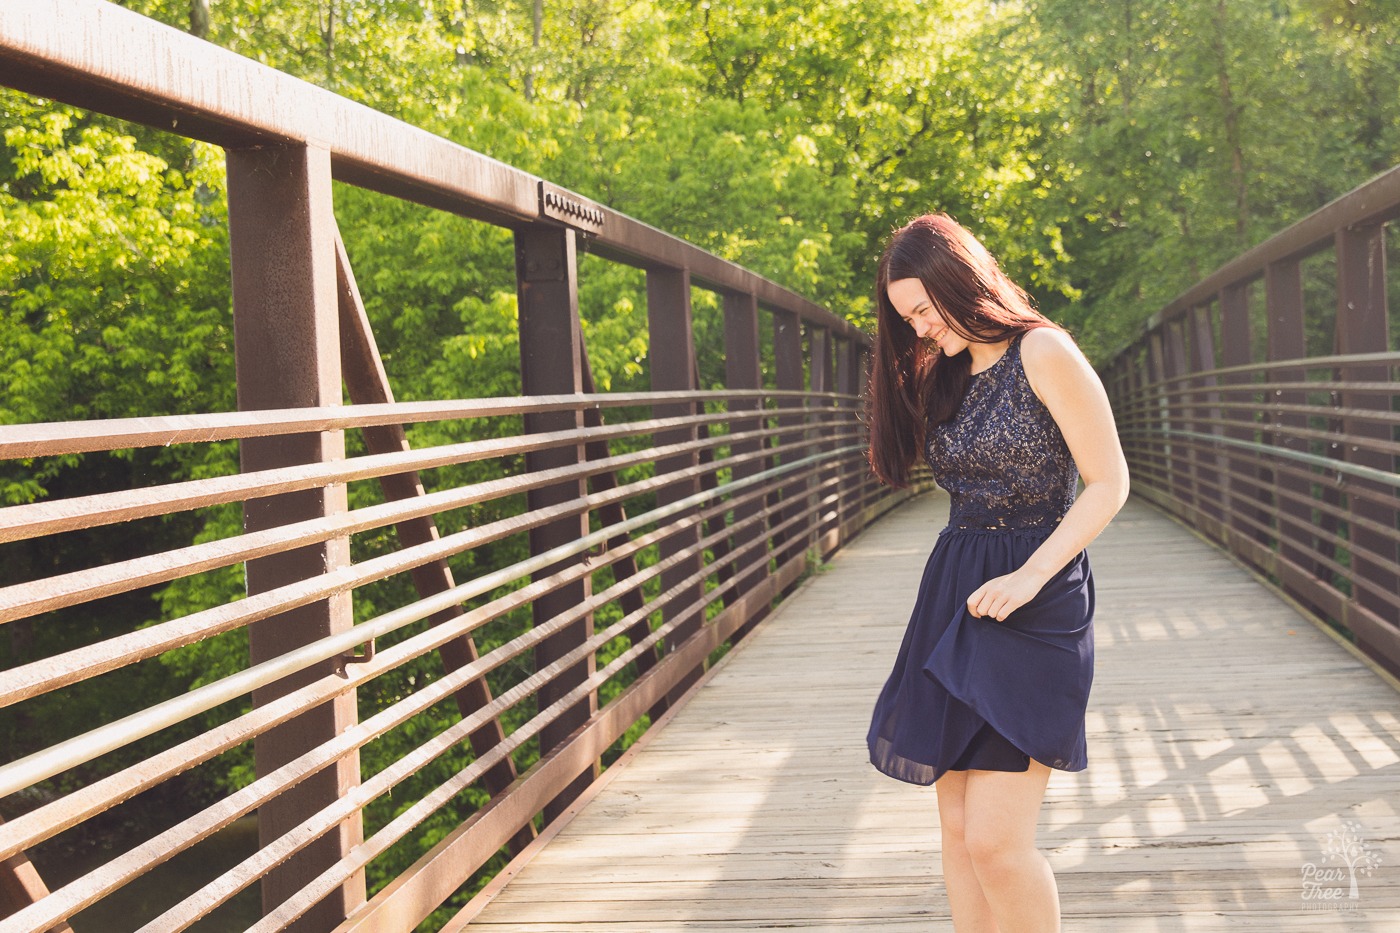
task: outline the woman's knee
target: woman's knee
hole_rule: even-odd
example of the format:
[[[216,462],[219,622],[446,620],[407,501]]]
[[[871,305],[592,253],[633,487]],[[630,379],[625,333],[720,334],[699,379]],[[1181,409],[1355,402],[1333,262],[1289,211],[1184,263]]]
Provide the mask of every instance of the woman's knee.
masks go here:
[[[980,871],[992,872],[1006,866],[1013,866],[1024,861],[1027,856],[1035,851],[1035,835],[1034,826],[1021,825],[1019,821],[1008,820],[1005,813],[979,813],[975,807],[964,813],[964,819],[960,827],[964,844],[969,856]]]
[[[970,829],[964,826],[962,841],[968,855],[980,873],[985,872],[996,872],[1020,858],[1022,846],[1017,838],[997,832],[990,828],[974,826]]]

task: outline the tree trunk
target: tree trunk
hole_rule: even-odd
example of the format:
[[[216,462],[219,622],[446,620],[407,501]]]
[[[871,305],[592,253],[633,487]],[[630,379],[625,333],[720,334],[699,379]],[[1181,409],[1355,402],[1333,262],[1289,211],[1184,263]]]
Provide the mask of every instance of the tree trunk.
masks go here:
[[[542,41],[542,32],[544,9],[542,0],[534,0],[532,16],[533,25],[532,42],[532,53],[524,81],[524,89],[526,100],[534,100],[534,68],[538,58],[538,54]]]
[[[189,17],[190,26],[189,31],[192,35],[202,39],[207,39],[210,26],[211,15],[210,0],[190,0]]]
[[[1212,46],[1217,68],[1217,79],[1227,144],[1230,153],[1232,182],[1235,190],[1235,229],[1238,242],[1243,244],[1247,235],[1249,214],[1248,187],[1239,121],[1240,108],[1234,100],[1223,36],[1226,25],[1225,0],[1217,0],[1214,28],[1212,32]]]
[[[326,85],[328,89],[335,89],[335,42],[334,35],[336,12],[335,0],[328,0],[326,20],[321,31],[321,35],[325,57],[326,79]]]

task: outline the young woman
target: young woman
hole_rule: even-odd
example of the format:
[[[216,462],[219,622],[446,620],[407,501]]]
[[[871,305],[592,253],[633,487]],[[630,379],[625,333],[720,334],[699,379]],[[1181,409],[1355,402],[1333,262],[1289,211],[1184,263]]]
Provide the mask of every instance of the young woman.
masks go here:
[[[1036,821],[1051,770],[1079,771],[1087,766],[1084,717],[1093,671],[1093,581],[1085,548],[1120,510],[1128,493],[1128,472],[1103,384],[1066,331],[1040,315],[979,242],[952,219],[942,214],[921,216],[895,232],[877,267],[878,329],[869,396],[870,463],[883,482],[903,486],[916,458],[922,455],[951,499],[950,518],[932,549],[895,667],[877,701],[868,739],[872,764],[897,780],[936,787],[944,876],[956,933],[1046,933],[1059,930],[1058,892],[1049,864],[1035,847]]]

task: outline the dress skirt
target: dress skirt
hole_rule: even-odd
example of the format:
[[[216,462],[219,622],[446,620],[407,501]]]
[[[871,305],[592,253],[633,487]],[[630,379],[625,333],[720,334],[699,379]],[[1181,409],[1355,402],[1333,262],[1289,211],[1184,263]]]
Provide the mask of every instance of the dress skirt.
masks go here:
[[[868,738],[871,762],[883,773],[910,784],[931,785],[947,770],[1026,771],[1031,758],[1052,768],[1075,772],[1087,767],[1085,713],[1093,675],[1093,580],[1086,550],[1075,556],[1029,601],[1002,621],[968,614],[966,599],[987,580],[1019,569],[1054,529],[972,529],[944,527],[926,564],[916,602],[892,672],[876,703]]]

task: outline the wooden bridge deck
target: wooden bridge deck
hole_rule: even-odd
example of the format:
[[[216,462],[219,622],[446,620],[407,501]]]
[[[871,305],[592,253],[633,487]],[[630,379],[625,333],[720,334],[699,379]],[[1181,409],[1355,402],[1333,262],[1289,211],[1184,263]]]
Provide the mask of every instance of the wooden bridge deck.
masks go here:
[[[1090,769],[1053,775],[1039,839],[1058,875],[1066,931],[1400,931],[1400,692],[1219,552],[1135,498],[1089,550],[1097,584],[1097,670],[1089,717]],[[863,743],[871,705],[897,649],[924,558],[946,516],[947,499],[939,492],[901,507],[869,529],[720,665],[688,704],[608,781],[565,829],[449,926],[517,933],[717,931],[783,929],[951,931],[940,871],[934,790],[892,782],[869,767]],[[1347,880],[1305,888],[1304,866],[1347,869],[1323,858],[1328,837],[1353,820],[1363,848],[1381,859],[1350,899]],[[1341,902],[1324,898],[1340,886]]]

